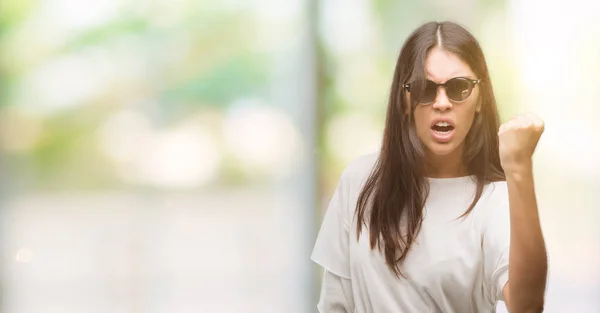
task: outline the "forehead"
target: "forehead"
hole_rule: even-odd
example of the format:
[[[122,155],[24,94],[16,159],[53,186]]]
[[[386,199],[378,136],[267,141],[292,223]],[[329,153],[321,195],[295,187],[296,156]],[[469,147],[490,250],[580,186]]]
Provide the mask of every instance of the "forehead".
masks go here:
[[[427,78],[436,82],[441,83],[455,77],[463,77],[476,78],[470,67],[461,59],[457,55],[435,46],[428,54],[425,63],[425,67]]]

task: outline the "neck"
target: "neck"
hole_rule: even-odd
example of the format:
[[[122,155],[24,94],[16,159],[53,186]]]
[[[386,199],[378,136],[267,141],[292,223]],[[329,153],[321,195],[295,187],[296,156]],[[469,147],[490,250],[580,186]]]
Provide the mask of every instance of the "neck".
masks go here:
[[[437,178],[450,178],[466,176],[468,175],[468,170],[464,163],[463,164],[461,149],[457,149],[448,155],[431,155],[429,152],[426,157],[425,171],[426,177]]]

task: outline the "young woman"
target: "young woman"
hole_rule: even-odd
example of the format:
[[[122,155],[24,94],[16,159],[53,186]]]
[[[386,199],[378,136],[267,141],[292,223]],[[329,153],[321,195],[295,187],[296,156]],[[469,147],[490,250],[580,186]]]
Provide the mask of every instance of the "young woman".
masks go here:
[[[501,126],[487,66],[480,45],[469,32],[457,24],[432,22],[421,26],[410,35],[400,52],[392,84],[381,151],[377,154],[364,156],[352,162],[344,171],[325,215],[311,258],[325,269],[318,308],[320,312],[430,313],[494,312],[497,300],[504,300],[510,312],[541,312],[543,308],[547,269],[546,251],[538,215],[532,170],[532,155],[544,128],[542,120],[531,114],[516,117]]]

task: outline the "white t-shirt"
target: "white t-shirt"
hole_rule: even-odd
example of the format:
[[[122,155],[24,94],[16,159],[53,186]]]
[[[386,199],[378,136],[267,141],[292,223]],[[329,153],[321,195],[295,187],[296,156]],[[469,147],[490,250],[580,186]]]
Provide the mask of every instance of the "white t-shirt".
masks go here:
[[[322,288],[319,309],[324,313],[327,307],[349,308],[338,312],[377,313],[441,313],[494,312],[497,300],[503,300],[502,290],[508,279],[508,260],[510,233],[508,197],[506,182],[497,182],[488,184],[473,211],[465,219],[459,219],[474,198],[476,184],[471,177],[440,179],[428,178],[431,189],[424,208],[424,219],[418,236],[401,268],[407,278],[398,278],[388,269],[383,254],[369,247],[369,233],[364,227],[358,242],[356,238],[355,208],[359,194],[377,159],[377,154],[371,154],[353,161],[344,171],[329,205],[315,244],[311,259],[326,270],[326,277]]]

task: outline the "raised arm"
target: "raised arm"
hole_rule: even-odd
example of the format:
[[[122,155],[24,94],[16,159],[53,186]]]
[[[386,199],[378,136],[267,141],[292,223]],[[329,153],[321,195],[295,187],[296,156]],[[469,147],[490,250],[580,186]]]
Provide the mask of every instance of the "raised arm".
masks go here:
[[[508,309],[510,313],[533,312],[543,312],[547,272],[547,257],[545,245],[540,223],[534,185],[532,166],[532,156],[544,128],[543,121],[534,115],[530,114],[512,119],[500,127],[499,133],[500,151],[500,156],[503,168],[505,170],[509,197],[510,217],[510,248],[508,273],[509,271],[509,280],[503,290],[503,295]]]

